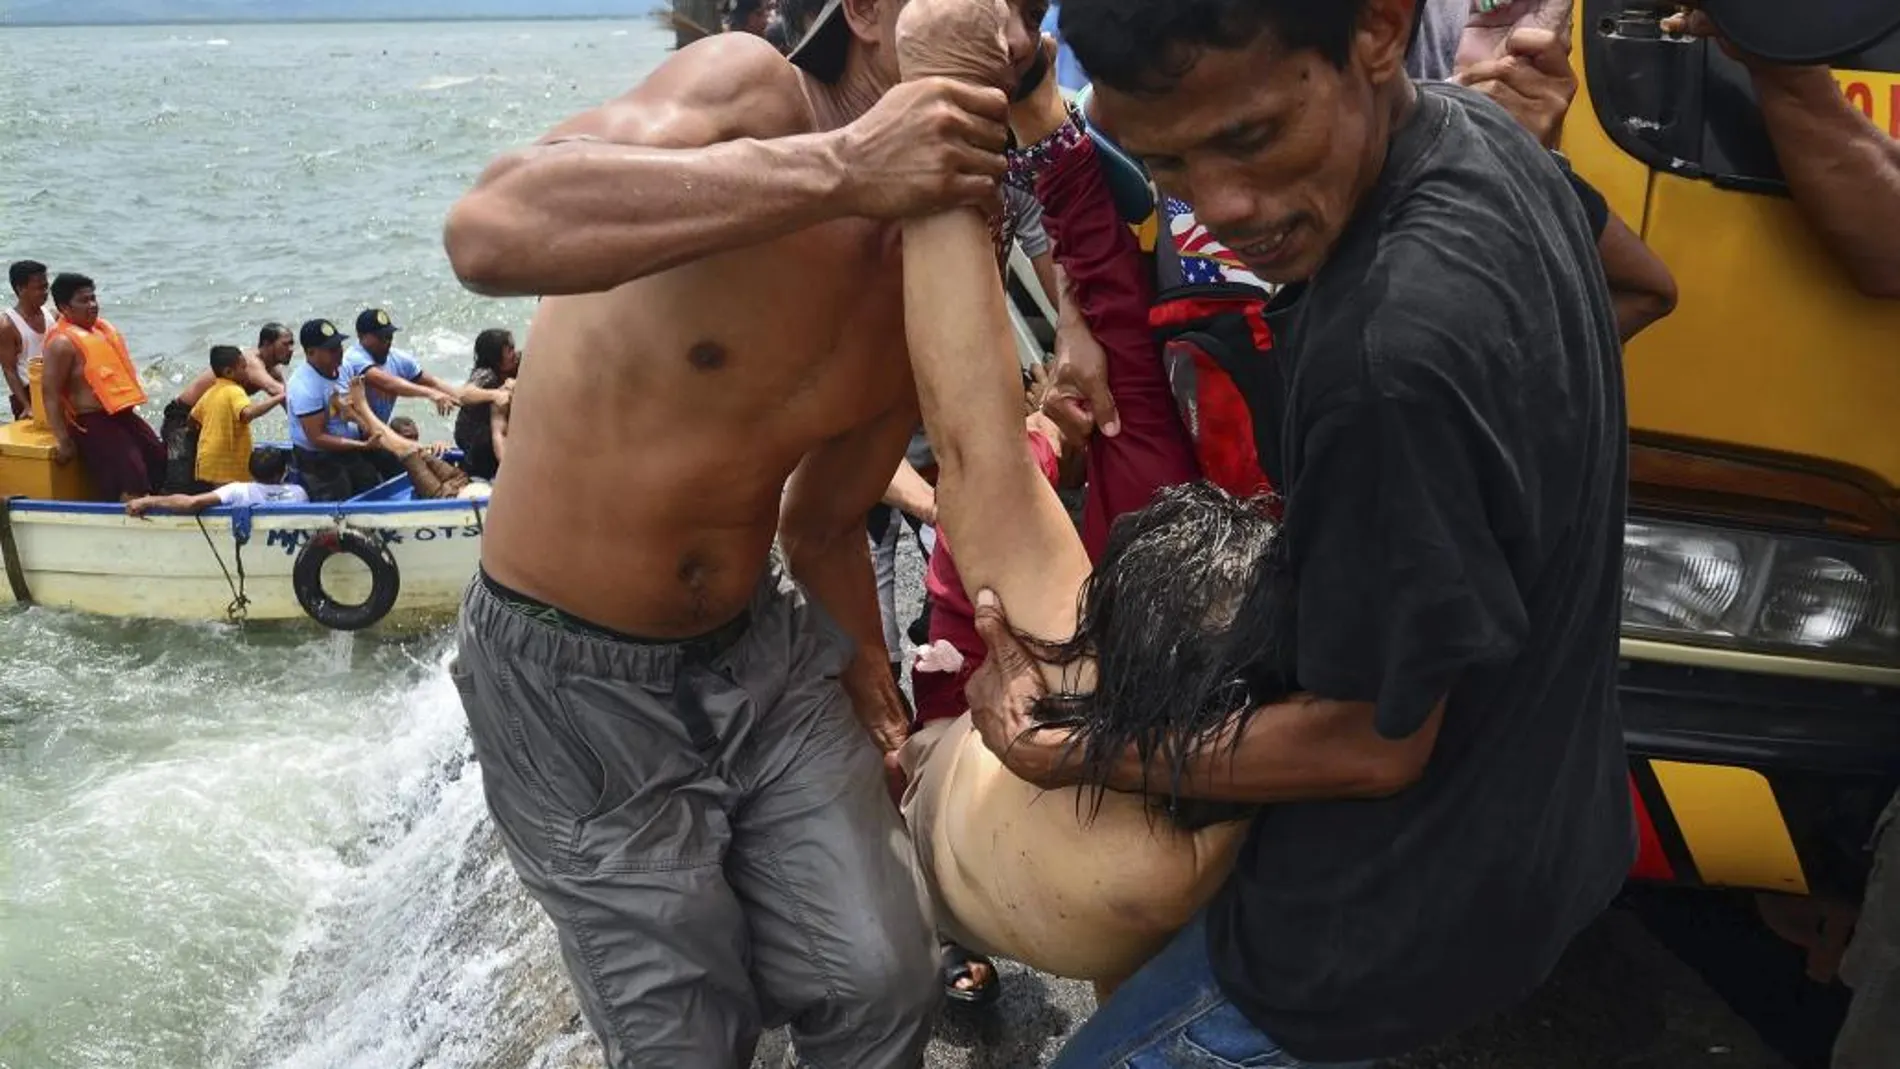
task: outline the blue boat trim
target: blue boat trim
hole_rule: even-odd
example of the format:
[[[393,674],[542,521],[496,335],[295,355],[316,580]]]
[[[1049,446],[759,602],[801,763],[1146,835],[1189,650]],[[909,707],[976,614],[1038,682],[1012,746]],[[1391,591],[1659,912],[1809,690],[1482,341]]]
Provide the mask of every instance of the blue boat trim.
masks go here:
[[[257,505],[249,508],[253,514],[265,517],[298,516],[335,517],[457,511],[473,511],[485,501],[454,498],[416,500],[408,495],[413,492],[407,474],[395,476],[355,497],[341,502]],[[124,515],[123,505],[109,502],[76,502],[23,498],[13,498],[10,503],[15,512],[82,515]],[[229,506],[216,506],[196,514],[213,517],[231,517],[235,510]],[[455,461],[461,457],[460,449],[450,449],[443,454],[444,459]],[[288,443],[262,442],[259,446],[289,449]],[[156,516],[181,516],[190,514],[178,512],[155,512]]]
[[[343,517],[366,515],[391,515],[470,511],[482,502],[465,499],[440,499],[417,501],[356,501],[254,506],[251,511],[259,518],[290,516],[320,516]],[[123,505],[103,502],[72,502],[17,498],[11,501],[11,508],[17,513],[125,516]],[[230,516],[234,510],[228,506],[217,506],[198,514],[205,516]],[[184,513],[154,512],[153,516],[188,515]]]

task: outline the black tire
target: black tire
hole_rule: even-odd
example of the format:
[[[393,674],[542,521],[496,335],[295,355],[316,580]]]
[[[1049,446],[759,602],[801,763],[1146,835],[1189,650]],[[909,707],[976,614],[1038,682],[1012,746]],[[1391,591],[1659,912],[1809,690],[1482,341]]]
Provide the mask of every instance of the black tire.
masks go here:
[[[370,627],[382,620],[393,608],[400,591],[400,577],[397,564],[387,547],[371,537],[355,531],[330,529],[314,534],[298,555],[293,568],[293,589],[299,604],[312,619],[333,630],[356,631]],[[322,570],[326,561],[340,552],[361,561],[371,574],[371,592],[362,604],[343,604],[331,596],[322,586]]]

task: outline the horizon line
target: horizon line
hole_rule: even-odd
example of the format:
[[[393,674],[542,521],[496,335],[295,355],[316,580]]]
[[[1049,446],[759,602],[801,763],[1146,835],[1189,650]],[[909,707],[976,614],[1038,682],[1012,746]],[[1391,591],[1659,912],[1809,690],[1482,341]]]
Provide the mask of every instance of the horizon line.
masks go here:
[[[491,15],[476,14],[355,17],[306,16],[278,18],[256,17],[185,17],[131,20],[90,20],[78,19],[15,21],[9,17],[0,17],[0,28],[74,28],[83,27],[180,26],[337,24],[362,23],[594,21],[637,20],[668,12],[669,7],[657,5],[646,11],[626,14],[609,13],[538,15],[529,14]]]

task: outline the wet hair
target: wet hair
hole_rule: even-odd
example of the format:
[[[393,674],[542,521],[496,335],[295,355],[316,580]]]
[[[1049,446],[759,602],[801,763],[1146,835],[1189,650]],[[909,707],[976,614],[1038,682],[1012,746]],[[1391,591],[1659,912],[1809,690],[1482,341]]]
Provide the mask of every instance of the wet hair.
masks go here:
[[[209,364],[213,373],[221,377],[234,370],[242,360],[242,353],[236,346],[218,345],[211,347],[209,354]]]
[[[52,280],[50,291],[56,307],[66,308],[79,292],[86,289],[97,289],[94,281],[88,276],[71,272],[62,272]]]
[[[405,416],[398,416],[389,421],[389,429],[393,432],[412,441],[419,440],[420,436],[419,426],[410,418]]]
[[[1045,697],[1035,711],[1039,721],[1068,725],[1096,808],[1111,771],[1131,746],[1142,758],[1143,768],[1170,768],[1170,782],[1142,792],[1159,799],[1177,826],[1195,828],[1248,815],[1253,807],[1182,799],[1177,794],[1190,755],[1234,742],[1255,708],[1292,693],[1291,588],[1282,545],[1264,499],[1242,500],[1204,481],[1162,490],[1150,505],[1115,521],[1098,566],[1080,594],[1077,632],[1064,643],[1028,642],[1036,654],[1054,665],[1072,665],[1093,657],[1097,681],[1093,693]]]
[[[474,342],[474,369],[492,371],[498,375],[502,374],[502,357],[507,347],[513,343],[512,333],[504,328],[489,328],[479,333]]]
[[[276,484],[284,481],[288,472],[290,455],[288,450],[272,447],[260,447],[253,450],[250,460],[249,469],[254,481],[266,484]]]
[[[1351,42],[1366,0],[1063,0],[1059,17],[1060,36],[1093,80],[1121,92],[1149,95],[1166,92],[1190,70],[1204,49],[1242,49],[1263,32],[1270,32],[1281,47],[1291,52],[1313,50],[1339,69],[1348,65]]]
[[[8,275],[10,286],[16,295],[21,293],[32,279],[46,274],[48,269],[45,264],[32,260],[20,260],[9,265]]]
[[[288,327],[281,323],[272,321],[260,328],[257,344],[260,348],[274,343],[291,335]]]

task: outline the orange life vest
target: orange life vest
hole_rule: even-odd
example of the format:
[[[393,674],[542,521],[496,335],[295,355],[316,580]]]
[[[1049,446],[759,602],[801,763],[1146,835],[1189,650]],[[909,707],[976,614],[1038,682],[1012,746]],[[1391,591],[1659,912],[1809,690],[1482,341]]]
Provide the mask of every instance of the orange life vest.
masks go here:
[[[114,415],[146,402],[147,398],[122,336],[103,318],[97,319],[90,330],[76,326],[62,316],[46,335],[45,344],[50,346],[54,339],[63,336],[69,338],[80,354],[84,379],[105,413]],[[75,414],[69,397],[62,397],[61,401],[69,419]]]

